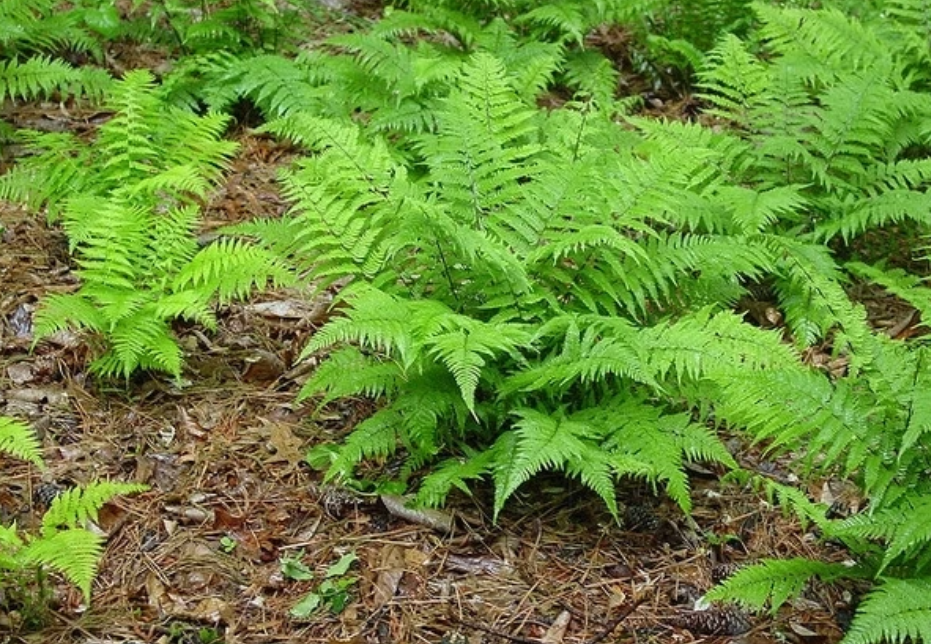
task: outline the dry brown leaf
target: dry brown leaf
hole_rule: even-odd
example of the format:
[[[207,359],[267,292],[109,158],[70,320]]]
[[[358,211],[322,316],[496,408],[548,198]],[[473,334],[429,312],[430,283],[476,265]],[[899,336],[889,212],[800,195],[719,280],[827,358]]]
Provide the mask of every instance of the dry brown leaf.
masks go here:
[[[190,611],[184,616],[204,623],[219,624],[219,623],[228,624],[233,622],[235,617],[235,612],[231,606],[225,601],[217,597],[208,597],[201,600],[194,609]]]
[[[288,426],[280,423],[277,423],[268,425],[268,442],[273,454],[268,458],[269,462],[286,462],[294,467],[304,461],[303,441],[295,436]]]
[[[425,526],[439,532],[451,532],[454,527],[453,517],[448,513],[433,509],[425,508],[410,508],[406,505],[409,499],[399,496],[385,494],[380,497],[382,502],[389,513],[410,522]]]
[[[541,639],[541,644],[562,644],[568,626],[571,620],[571,614],[567,611],[562,611],[554,621]]]

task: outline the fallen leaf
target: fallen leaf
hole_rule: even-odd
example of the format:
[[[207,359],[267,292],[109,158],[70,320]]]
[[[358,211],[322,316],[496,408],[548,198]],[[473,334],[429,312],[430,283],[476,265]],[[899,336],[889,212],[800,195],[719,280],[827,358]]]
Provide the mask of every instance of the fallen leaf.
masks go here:
[[[373,610],[377,610],[389,602],[394,597],[403,576],[406,560],[404,549],[395,545],[390,545],[382,549],[378,575],[375,582]]]
[[[269,460],[271,462],[279,462],[283,461],[293,466],[295,466],[303,462],[305,457],[302,440],[296,437],[287,425],[277,423],[268,425],[268,443],[273,453]]]
[[[568,626],[571,619],[571,614],[567,611],[562,611],[554,621],[541,639],[541,644],[560,644],[563,640]]]
[[[453,517],[448,513],[433,509],[425,508],[411,508],[407,506],[408,499],[400,496],[384,494],[380,497],[382,502],[389,513],[402,519],[428,527],[439,532],[451,532],[454,527]]]
[[[6,370],[9,378],[16,386],[31,382],[34,378],[34,371],[31,365],[24,362],[11,364]]]
[[[230,605],[225,601],[217,597],[207,597],[200,601],[194,609],[190,611],[186,616],[195,620],[206,623],[219,624],[219,623],[228,624],[233,622],[235,617],[235,613]]]

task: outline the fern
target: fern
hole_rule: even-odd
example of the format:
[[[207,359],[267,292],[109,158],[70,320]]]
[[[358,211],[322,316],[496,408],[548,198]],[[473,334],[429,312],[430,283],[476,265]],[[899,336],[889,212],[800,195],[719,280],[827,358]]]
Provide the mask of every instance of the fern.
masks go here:
[[[9,0],[0,7],[0,47],[4,55],[0,63],[0,101],[10,99],[30,100],[49,97],[53,94],[87,96],[96,102],[102,99],[111,82],[109,75],[103,70],[91,67],[77,68],[57,57],[68,51],[87,53],[102,59],[101,48],[85,21],[86,11],[73,7],[63,10],[58,0]]]
[[[255,285],[288,280],[288,272],[266,252],[237,241],[222,241],[198,250],[195,238],[199,215],[194,199],[205,196],[220,178],[226,161],[236,146],[220,139],[229,119],[214,113],[199,116],[167,104],[159,95],[148,72],[131,72],[115,86],[109,102],[116,115],[101,127],[96,140],[90,146],[52,135],[25,137],[41,149],[35,162],[16,167],[0,181],[0,192],[35,207],[45,202],[56,205],[48,214],[61,217],[78,266],[76,273],[83,283],[77,292],[50,296],[36,316],[37,339],[66,328],[85,329],[104,339],[107,350],[91,364],[92,371],[105,376],[128,376],[140,369],[162,371],[178,377],[184,360],[169,323],[178,317],[196,321],[210,328],[214,325],[213,302],[244,296]],[[81,166],[93,156],[107,160],[89,172]]]
[[[0,416],[0,452],[6,452],[20,459],[25,460],[41,467],[43,463],[41,452],[41,445],[35,435],[27,425],[12,418]]]
[[[888,269],[881,265],[873,266],[860,262],[849,262],[844,266],[853,273],[869,280],[881,286],[891,293],[905,300],[919,311],[924,319],[931,319],[931,292],[923,283],[923,279],[902,269]]]
[[[435,131],[412,136],[414,152],[424,160],[418,177],[399,164],[383,141],[356,125],[299,113],[269,123],[267,130],[290,138],[315,153],[283,177],[296,206],[286,221],[239,228],[268,239],[268,245],[326,284],[335,279],[357,281],[342,293],[347,309],[317,333],[301,357],[349,342],[330,356],[300,392],[303,397],[365,394],[383,399],[383,407],[354,430],[343,446],[329,453],[328,478],[350,478],[361,459],[381,459],[404,448],[410,470],[450,453],[436,478],[426,478],[420,499],[435,505],[445,492],[488,475],[496,485],[495,514],[520,485],[547,468],[578,478],[616,512],[613,485],[617,477],[634,476],[662,486],[685,511],[691,506],[684,463],[698,459],[732,467],[736,464],[711,431],[675,407],[656,411],[643,397],[691,387],[728,367],[742,373],[774,367],[798,368],[795,353],[775,336],[752,328],[718,308],[741,293],[740,275],[758,276],[778,265],[768,240],[731,234],[733,218],[713,205],[722,186],[709,162],[728,168],[737,160],[732,138],[709,136],[695,128],[638,126],[650,134],[645,142],[617,129],[607,115],[591,106],[543,117],[523,104],[500,61],[478,54],[461,70],[456,90],[438,104]],[[646,415],[640,425],[621,420],[636,412]],[[621,153],[604,154],[607,145]]]
[[[873,29],[836,11],[776,10],[761,4],[754,6],[764,25],[759,34],[774,57],[764,64],[734,37],[725,40],[710,55],[711,64],[702,73],[703,83],[719,114],[737,122],[755,144],[751,176],[763,185],[806,184],[810,208],[806,227],[813,239],[850,238],[870,228],[911,218],[921,221],[925,202],[926,162],[903,158],[903,151],[920,141],[919,130],[931,108],[926,96],[911,90],[901,61]]]
[[[844,640],[845,644],[867,644],[884,641],[896,643],[910,641],[928,641],[931,637],[931,584],[927,578],[899,579],[889,578],[883,579],[881,584],[868,595],[861,605]]]
[[[8,527],[0,526],[0,571],[20,572],[27,568],[47,566],[60,572],[81,590],[87,602],[90,598],[92,582],[96,575],[98,563],[103,553],[104,539],[84,527],[87,522],[96,520],[99,509],[115,496],[141,492],[147,489],[145,485],[111,482],[97,482],[82,488],[73,488],[56,497],[43,517],[41,530],[38,535],[21,537],[15,524]],[[0,416],[0,450],[44,467],[38,440],[28,427],[10,418]]]
[[[52,533],[30,542],[15,554],[18,566],[46,566],[60,572],[80,590],[84,596],[85,600],[89,601],[91,594],[91,585],[96,575],[98,563],[104,552],[103,538],[89,531],[81,529],[76,529]]]
[[[84,95],[94,100],[101,99],[110,85],[111,79],[104,71],[90,68],[76,69],[64,61],[41,55],[20,61],[16,59],[0,60],[0,99],[18,99],[29,100],[50,96],[54,93]]]
[[[918,494],[905,497],[900,502],[872,513],[852,517],[833,529],[831,533],[845,540],[853,542],[880,539],[886,544],[875,574],[880,575],[896,561],[907,562],[911,565],[913,574],[921,575],[931,559],[931,551],[926,547],[931,538],[927,527],[929,512],[931,512],[931,496]]]
[[[857,571],[842,564],[830,564],[802,558],[795,558],[784,560],[767,560],[741,569],[704,596],[709,600],[732,600],[750,609],[759,610],[767,608],[774,614],[787,600],[800,594],[811,579],[816,577],[826,582],[858,576]]]

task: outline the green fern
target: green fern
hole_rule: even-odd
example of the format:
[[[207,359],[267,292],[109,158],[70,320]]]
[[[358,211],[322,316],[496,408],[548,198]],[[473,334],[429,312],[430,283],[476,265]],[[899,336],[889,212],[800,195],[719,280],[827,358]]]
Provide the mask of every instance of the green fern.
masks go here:
[[[84,96],[96,101],[101,100],[112,82],[110,76],[103,70],[88,66],[77,68],[57,57],[68,51],[82,52],[102,59],[102,49],[85,19],[91,13],[76,7],[63,8],[58,0],[9,0],[0,7],[0,48],[2,55],[0,62],[0,101],[10,99],[31,100],[48,97],[54,94]]]
[[[878,642],[891,642],[895,643],[925,641],[931,640],[931,580],[920,578],[909,579],[885,578],[866,598],[861,604],[848,632],[844,639],[844,644],[870,644]]]
[[[18,567],[33,566],[41,566],[48,567],[61,573],[82,592],[86,601],[90,599],[92,582],[96,576],[98,563],[104,553],[104,543],[101,537],[87,530],[81,529],[74,529],[49,534],[29,542],[14,555]]]
[[[729,600],[754,610],[768,608],[773,615],[790,599],[800,594],[812,578],[816,577],[825,582],[831,582],[839,579],[859,576],[858,571],[842,564],[830,564],[802,558],[794,558],[782,560],[766,560],[757,564],[742,568],[704,596],[709,600]]]
[[[0,416],[0,451],[10,454],[17,458],[28,461],[39,467],[43,467],[43,461],[41,453],[41,445],[34,433],[27,425],[12,418]]]
[[[0,570],[17,573],[29,568],[48,567],[58,571],[81,590],[87,602],[90,598],[91,587],[104,546],[104,538],[84,528],[88,521],[95,521],[100,508],[115,496],[141,492],[147,489],[145,485],[111,482],[96,482],[82,488],[73,488],[56,497],[43,517],[41,532],[37,535],[21,537],[16,525],[5,527],[0,525]],[[10,418],[0,416],[0,450],[44,467],[38,440],[28,427]]]
[[[329,478],[348,478],[362,459],[382,459],[402,448],[408,456],[406,472],[450,454],[437,475],[424,481],[420,499],[435,505],[444,494],[478,477],[490,475],[496,486],[495,514],[520,485],[547,468],[578,478],[616,512],[613,487],[617,477],[634,476],[662,486],[685,511],[691,506],[684,463],[700,460],[736,466],[713,432],[676,407],[657,409],[644,398],[692,386],[729,367],[741,373],[775,367],[798,368],[796,354],[775,335],[754,329],[718,308],[741,294],[740,275],[759,276],[779,266],[770,240],[734,234],[733,215],[714,206],[723,179],[738,157],[733,139],[673,125],[661,127],[635,122],[649,136],[644,140],[616,128],[606,112],[588,106],[544,116],[523,104],[504,65],[487,55],[476,55],[459,73],[456,90],[438,104],[435,130],[410,137],[422,162],[420,176],[413,176],[368,129],[336,120],[296,113],[270,123],[266,128],[315,152],[283,177],[296,207],[285,221],[238,228],[269,240],[269,248],[290,258],[322,284],[349,279],[358,281],[343,292],[346,313],[317,332],[302,357],[349,342],[322,364],[300,393],[327,401],[339,396],[364,394],[384,399],[382,408],[356,428],[341,448],[327,452]],[[634,413],[645,414],[640,425],[622,420]]]
[[[0,59],[0,99],[18,99],[29,100],[51,96],[53,93],[83,95],[87,96],[93,100],[101,100],[110,85],[111,79],[104,71],[91,68],[76,69],[64,61],[41,55],[20,61],[14,58],[4,61]]]
[[[226,162],[237,146],[220,138],[229,119],[213,112],[202,116],[168,105],[156,90],[150,73],[133,71],[115,85],[109,102],[116,115],[99,129],[96,141],[89,145],[53,135],[24,136],[41,150],[35,160],[18,166],[0,180],[0,193],[36,207],[48,202],[50,217],[61,217],[82,283],[78,292],[50,296],[36,315],[37,339],[67,328],[85,329],[103,339],[106,349],[90,366],[99,375],[128,377],[137,370],[156,370],[179,376],[184,358],[171,330],[171,320],[183,318],[214,327],[213,303],[246,295],[254,285],[288,281],[288,272],[265,251],[238,241],[221,240],[200,250],[195,242],[199,215],[195,200],[206,196],[220,178]],[[107,160],[88,171],[84,164],[93,157]]]

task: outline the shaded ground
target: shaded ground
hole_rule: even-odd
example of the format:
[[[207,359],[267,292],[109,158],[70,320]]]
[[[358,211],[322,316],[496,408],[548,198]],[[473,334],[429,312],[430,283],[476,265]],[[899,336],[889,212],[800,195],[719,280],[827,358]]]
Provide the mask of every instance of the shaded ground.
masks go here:
[[[558,478],[541,481],[533,493],[518,494],[497,526],[490,522],[485,490],[472,499],[455,497],[443,518],[454,522],[449,533],[424,525],[425,516],[402,517],[380,499],[322,486],[319,475],[302,463],[306,449],[322,440],[336,439],[371,409],[364,400],[331,407],[318,414],[293,401],[303,375],[290,361],[326,315],[326,301],[308,302],[300,292],[280,292],[220,311],[220,330],[208,336],[198,328],[178,328],[189,355],[188,384],[181,388],[160,378],[141,378],[123,387],[106,388],[84,377],[85,347],[80,338],[63,334],[31,351],[31,315],[43,294],[75,288],[62,234],[16,208],[3,206],[0,215],[4,230],[0,256],[0,412],[29,420],[41,432],[50,469],[45,473],[9,460],[0,460],[0,518],[28,530],[36,525],[50,491],[103,477],[147,483],[152,491],[108,505],[100,522],[110,541],[89,609],[75,589],[57,582],[48,626],[30,636],[12,605],[0,614],[0,642],[258,643],[263,642],[663,642],[837,642],[851,597],[840,590],[817,587],[773,620],[724,609],[693,611],[701,594],[736,566],[767,556],[814,556],[837,560],[845,558],[751,492],[719,483],[717,473],[694,468],[694,513],[690,519],[649,490],[633,486],[621,490],[625,522],[618,527],[591,496]],[[274,185],[275,169],[290,160],[290,150],[272,141],[243,134],[241,153],[226,184],[207,209],[207,228],[246,217],[278,214],[285,208]],[[293,619],[288,610],[319,585],[327,568],[349,552],[359,557],[349,572],[348,604],[337,615],[325,610],[309,619]],[[744,465],[786,480],[787,473],[734,440],[731,446]],[[283,560],[304,564],[315,579],[294,581],[281,573]],[[810,490],[816,500],[837,492],[835,485]]]

